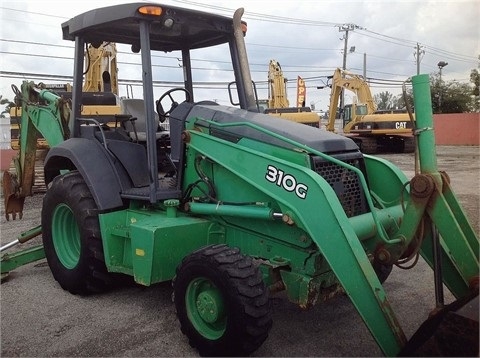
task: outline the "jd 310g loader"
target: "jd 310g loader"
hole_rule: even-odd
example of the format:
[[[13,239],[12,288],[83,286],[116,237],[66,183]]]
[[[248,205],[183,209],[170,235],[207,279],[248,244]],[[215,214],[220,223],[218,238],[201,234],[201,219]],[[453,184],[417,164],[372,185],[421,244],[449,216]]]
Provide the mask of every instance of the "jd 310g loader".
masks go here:
[[[289,299],[305,309],[340,292],[348,295],[385,355],[398,355],[407,342],[382,286],[393,266],[420,253],[435,270],[437,276],[457,298],[469,297],[478,286],[479,262],[479,241],[450,188],[447,175],[436,169],[428,75],[413,77],[420,170],[410,182],[398,168],[382,159],[362,154],[352,140],[336,134],[258,113],[244,42],[246,24],[240,20],[244,9],[237,10],[232,18],[151,3],[134,3],[96,9],[77,16],[62,25],[64,39],[75,41],[74,82],[69,130],[63,133],[62,111],[55,111],[55,104],[64,105],[60,98],[25,82],[22,93],[49,101],[51,111],[29,111],[36,101],[25,99],[22,119],[43,133],[58,131],[45,162],[44,173],[48,188],[43,201],[41,229],[44,253],[56,281],[72,294],[86,294],[110,289],[118,273],[132,276],[137,283],[147,286],[172,279],[175,305],[180,324],[191,345],[203,355],[248,355],[257,349],[266,339],[272,323],[269,295],[284,289]],[[127,113],[118,117],[118,123],[145,122],[144,142],[121,127],[111,128],[81,117],[83,56],[85,44],[99,45],[105,41],[131,45],[132,51],[140,52],[143,90],[142,113]],[[191,50],[223,45],[230,53],[239,107],[229,107],[197,99],[192,75]],[[153,87],[157,74],[152,65],[153,53],[180,51],[184,75],[184,87],[167,90],[155,103]],[[159,123],[169,117],[170,133],[158,132]],[[157,145],[164,133],[169,135],[169,146]],[[8,270],[8,262],[2,262],[2,272]],[[173,99],[180,93],[182,101]]]

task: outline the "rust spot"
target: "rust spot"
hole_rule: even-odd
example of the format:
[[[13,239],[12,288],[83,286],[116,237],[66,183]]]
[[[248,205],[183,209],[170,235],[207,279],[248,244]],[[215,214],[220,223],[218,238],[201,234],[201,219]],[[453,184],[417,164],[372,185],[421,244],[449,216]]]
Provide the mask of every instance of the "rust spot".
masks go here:
[[[480,282],[480,277],[478,276],[473,276],[475,277],[470,278],[468,282],[469,286],[472,290],[478,291],[479,290]]]
[[[430,197],[433,192],[435,188],[435,183],[431,176],[420,174],[413,177],[410,184],[411,192],[414,197],[421,198],[426,198]]]
[[[189,131],[183,131],[181,137],[183,142],[185,143],[189,143],[191,139],[191,137]]]
[[[281,281],[277,281],[268,287],[270,293],[272,294],[285,290],[285,286],[283,282],[283,281],[279,280]]]

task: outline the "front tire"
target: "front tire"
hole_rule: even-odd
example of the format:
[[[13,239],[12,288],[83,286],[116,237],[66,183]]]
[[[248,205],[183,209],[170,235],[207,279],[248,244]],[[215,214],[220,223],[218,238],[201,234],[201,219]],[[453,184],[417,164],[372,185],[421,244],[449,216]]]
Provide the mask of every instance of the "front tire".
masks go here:
[[[74,171],[55,178],[44,196],[42,211],[42,230],[43,244],[48,264],[56,281],[58,281],[62,288],[74,294],[85,294],[104,291],[110,286],[110,280],[104,260],[100,228],[96,204],[82,176],[78,172]]]
[[[174,300],[182,332],[188,337],[190,345],[198,350],[201,356],[246,356],[260,347],[267,337],[272,324],[270,303],[268,293],[259,270],[253,263],[252,258],[240,254],[239,250],[225,245],[216,245],[203,248],[186,257],[178,268],[174,283]]]

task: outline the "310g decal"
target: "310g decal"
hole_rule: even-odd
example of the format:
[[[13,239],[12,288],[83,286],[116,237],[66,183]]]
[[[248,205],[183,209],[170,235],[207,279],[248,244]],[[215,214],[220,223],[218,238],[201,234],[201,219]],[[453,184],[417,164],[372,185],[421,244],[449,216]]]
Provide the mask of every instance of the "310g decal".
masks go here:
[[[272,165],[268,165],[265,179],[270,182],[273,183],[289,192],[294,192],[301,199],[305,199],[308,191],[308,187],[302,183],[298,183],[297,179],[293,175],[285,173],[283,170],[279,169]]]

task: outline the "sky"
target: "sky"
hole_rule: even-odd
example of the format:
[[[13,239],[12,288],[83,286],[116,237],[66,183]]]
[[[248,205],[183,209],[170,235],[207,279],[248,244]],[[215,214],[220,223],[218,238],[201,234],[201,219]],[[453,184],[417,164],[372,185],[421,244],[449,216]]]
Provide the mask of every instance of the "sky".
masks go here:
[[[367,77],[372,79],[371,87],[373,94],[388,91],[396,95],[401,93],[400,83],[417,73],[417,44],[420,55],[420,73],[434,74],[439,72],[438,64],[441,60],[449,64],[442,69],[442,80],[468,83],[471,70],[479,67],[480,43],[480,0],[428,1],[392,1],[298,0],[294,1],[244,0],[214,1],[164,0],[163,4],[191,8],[231,16],[236,8],[243,7],[245,11],[243,18],[248,24],[246,43],[252,78],[258,85],[259,97],[266,98],[266,84],[269,60],[274,59],[281,64],[284,76],[288,79],[288,94],[291,106],[295,105],[297,75],[304,78],[307,86],[306,105],[313,104],[317,110],[327,111],[329,103],[329,89],[317,89],[327,84],[327,76],[332,75],[335,68],[342,67],[345,31],[339,31],[344,24],[354,24],[355,30],[349,32],[347,48],[346,69],[361,75],[365,67]],[[71,76],[73,72],[73,43],[62,39],[61,23],[81,13],[95,8],[128,2],[111,0],[93,1],[89,0],[79,1],[26,1],[0,0],[0,95],[13,100],[12,83],[19,87],[23,79],[31,80],[27,74],[44,74],[60,76]],[[192,57],[205,68],[203,77],[197,81],[208,81],[216,76],[230,82],[234,77],[220,65],[229,59],[226,53],[213,52]],[[118,55],[119,79],[135,79],[127,64],[134,61],[130,54],[121,52]],[[222,104],[228,104],[226,88],[206,91],[212,98]],[[47,79],[34,79],[35,82],[62,83]],[[346,93],[345,104],[354,100],[353,95]],[[21,78],[6,74],[11,72],[26,74]],[[175,58],[158,60],[175,65]],[[126,86],[120,86],[120,95],[126,95]],[[214,60],[213,65],[204,60]],[[160,94],[166,89],[158,89]]]

